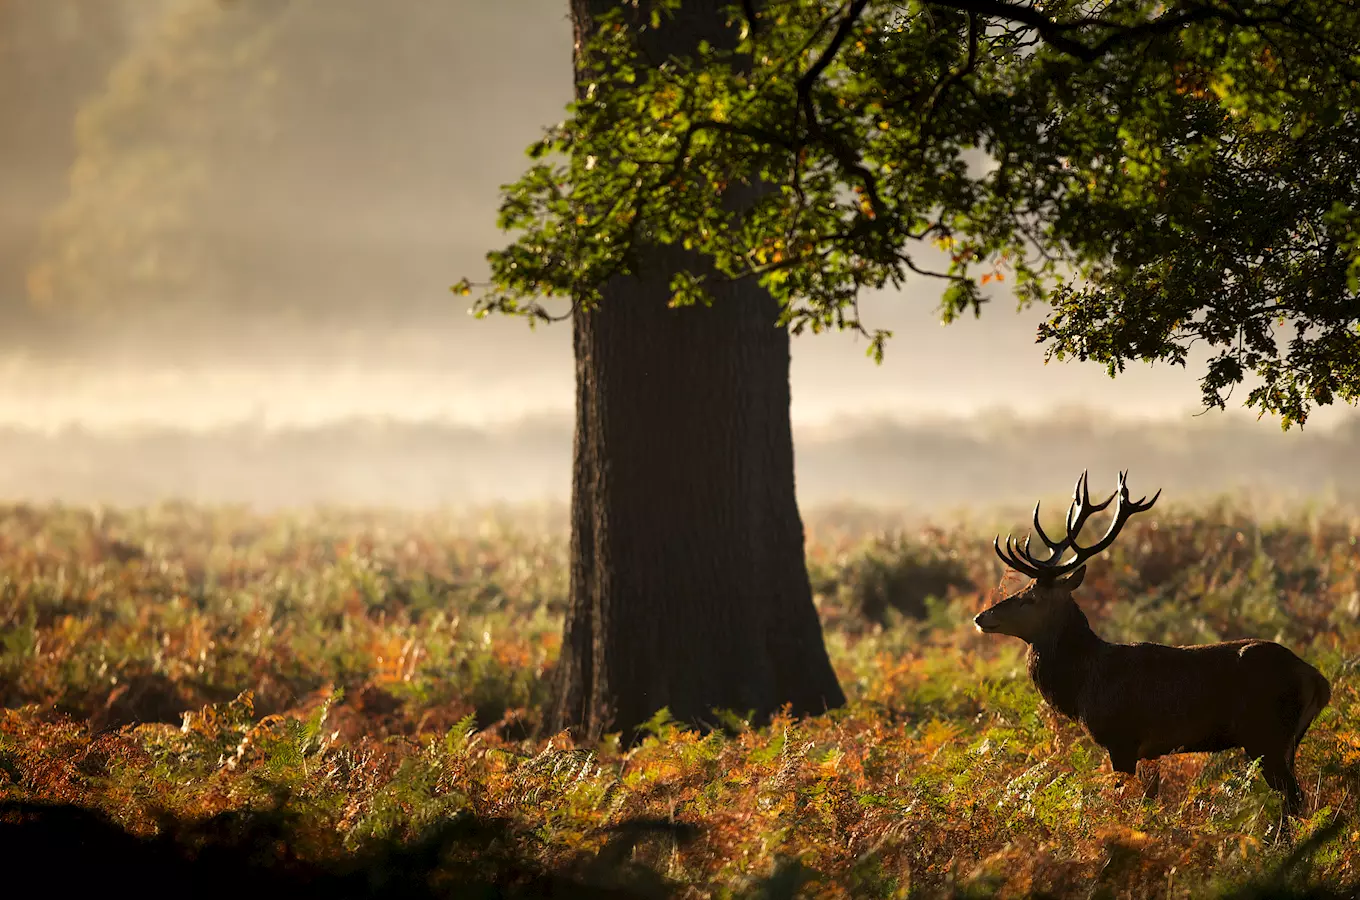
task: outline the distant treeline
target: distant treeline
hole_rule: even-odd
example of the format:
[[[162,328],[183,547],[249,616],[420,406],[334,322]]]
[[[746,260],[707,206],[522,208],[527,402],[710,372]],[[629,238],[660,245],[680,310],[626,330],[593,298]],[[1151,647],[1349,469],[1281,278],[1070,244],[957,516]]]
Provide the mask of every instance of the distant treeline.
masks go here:
[[[210,503],[243,503],[265,508],[328,504],[417,508],[565,499],[570,487],[571,423],[564,418],[545,418],[489,429],[453,424],[357,420],[304,428],[271,428],[251,423],[205,432],[152,430],[106,433],[73,428],[52,434],[15,428],[0,429],[0,500],[131,505],[171,499]],[[915,421],[848,419],[836,426],[801,430],[796,436],[798,490],[803,504],[857,503],[934,510],[1010,505],[1059,495],[1082,468],[1090,467],[1095,487],[1112,486],[1116,468],[1131,468],[1134,490],[1162,488],[1177,501],[1224,493],[1261,498],[1360,501],[1360,415],[1351,415],[1336,426],[1284,433],[1243,416],[1216,415],[1161,422],[1116,421],[1081,412],[1022,420],[1000,414],[965,420],[922,419]]]

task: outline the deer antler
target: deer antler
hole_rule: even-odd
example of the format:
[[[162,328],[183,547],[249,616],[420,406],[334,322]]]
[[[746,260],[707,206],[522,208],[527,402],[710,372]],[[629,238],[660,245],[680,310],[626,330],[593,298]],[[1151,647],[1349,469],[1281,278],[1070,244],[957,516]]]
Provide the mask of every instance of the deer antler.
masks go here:
[[[1003,550],[999,538],[994,539],[994,548],[999,558],[1009,567],[1035,579],[1054,579],[1072,572],[1112,544],[1130,516],[1150,509],[1160,496],[1160,489],[1149,501],[1146,496],[1137,501],[1131,501],[1126,482],[1127,470],[1119,472],[1117,491],[1101,503],[1092,503],[1089,494],[1088,472],[1084,470],[1077,480],[1071,505],[1066,516],[1066,536],[1055,542],[1042,529],[1039,519],[1040,504],[1036,503],[1033,516],[1034,530],[1050,552],[1044,559],[1037,558],[1029,551],[1030,537],[1026,537],[1023,543],[1008,535]],[[1103,510],[1117,500],[1114,517],[1105,534],[1094,544],[1084,548],[1077,544],[1077,538],[1091,515]],[[1068,561],[1061,558],[1070,550],[1074,554]]]

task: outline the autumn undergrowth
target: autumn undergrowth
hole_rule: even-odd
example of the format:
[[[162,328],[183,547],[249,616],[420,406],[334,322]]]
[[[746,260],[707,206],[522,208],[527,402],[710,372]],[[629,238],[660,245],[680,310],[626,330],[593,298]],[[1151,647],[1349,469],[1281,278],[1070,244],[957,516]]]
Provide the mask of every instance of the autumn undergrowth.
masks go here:
[[[1309,799],[1304,818],[1286,824],[1277,799],[1239,752],[1163,759],[1157,798],[1110,771],[1105,755],[1072,725],[1052,717],[1026,679],[1020,642],[973,632],[970,617],[1010,586],[990,550],[991,534],[1020,525],[1005,516],[895,529],[810,513],[808,564],[833,661],[850,700],[848,707],[808,721],[780,717],[758,729],[727,713],[722,730],[702,735],[657,715],[640,745],[622,748],[614,735],[587,745],[542,732],[538,709],[558,653],[567,588],[565,535],[513,519],[341,511],[272,515],[171,505],[127,511],[10,507],[0,510],[0,845],[0,857],[59,804],[85,827],[140,842],[110,858],[201,860],[212,840],[235,840],[265,879],[327,874],[335,896],[400,888],[403,896],[521,895],[906,897],[911,896],[1346,896],[1360,869],[1360,519],[1338,509],[1257,515],[1226,505],[1168,507],[1131,522],[1114,548],[1092,565],[1078,599],[1106,638],[1186,643],[1255,635],[1283,641],[1331,678],[1334,696],[1300,748],[1298,768]]]

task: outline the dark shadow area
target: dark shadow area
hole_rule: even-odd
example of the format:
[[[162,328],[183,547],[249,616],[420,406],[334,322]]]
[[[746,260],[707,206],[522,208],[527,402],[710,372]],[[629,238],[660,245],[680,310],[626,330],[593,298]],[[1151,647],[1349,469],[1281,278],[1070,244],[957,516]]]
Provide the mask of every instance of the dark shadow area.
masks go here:
[[[48,896],[99,896],[112,887],[143,894],[205,898],[410,898],[652,898],[670,896],[675,886],[646,867],[629,861],[634,848],[644,841],[687,842],[699,832],[690,824],[636,819],[614,827],[599,854],[572,860],[554,872],[521,852],[526,836],[513,834],[509,821],[459,814],[408,842],[386,842],[344,858],[304,859],[298,848],[296,817],[283,808],[260,812],[224,813],[196,823],[163,819],[157,837],[140,837],[129,833],[101,812],[70,805],[11,802],[0,804],[0,864],[11,877],[27,872]]]
[[[534,838],[514,832],[510,821],[460,813],[409,841],[379,842],[349,857],[313,859],[300,852],[300,819],[282,806],[262,812],[227,812],[199,822],[183,822],[165,817],[156,837],[133,836],[103,813],[73,805],[0,802],[0,865],[12,876],[25,872],[42,884],[45,894],[59,896],[102,895],[112,886],[141,893],[209,898],[414,898],[659,898],[677,895],[683,886],[635,859],[633,851],[652,844],[648,859],[694,841],[703,830],[692,823],[637,818],[610,827],[604,846],[595,854],[582,854],[552,870],[525,852]],[[1299,844],[1272,872],[1258,881],[1219,893],[1226,900],[1339,900],[1356,897],[1357,886],[1315,884],[1308,874],[1313,858],[1345,829],[1339,819]],[[827,878],[795,860],[784,860],[766,877],[752,880],[743,897],[794,898]],[[1116,897],[1120,870],[1139,865],[1137,850],[1118,846],[1091,884],[1091,897]],[[946,889],[940,896],[985,896],[991,893],[982,881]]]

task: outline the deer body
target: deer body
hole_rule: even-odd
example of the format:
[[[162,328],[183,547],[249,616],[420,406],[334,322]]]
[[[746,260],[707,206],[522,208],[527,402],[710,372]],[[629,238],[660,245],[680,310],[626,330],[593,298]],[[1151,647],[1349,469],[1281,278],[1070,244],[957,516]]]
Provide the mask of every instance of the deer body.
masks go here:
[[[1006,551],[996,550],[1006,564],[1034,578],[1026,588],[998,602],[974,618],[979,631],[1017,636],[1029,644],[1027,659],[1030,678],[1048,703],[1060,713],[1079,722],[1095,742],[1108,752],[1114,770],[1133,775],[1138,761],[1180,752],[1214,752],[1243,747],[1249,759],[1260,759],[1267,784],[1284,794],[1286,811],[1297,812],[1303,798],[1294,770],[1295,749],[1330,697],[1330,685],[1319,671],[1278,643],[1251,639],[1182,647],[1148,643],[1121,644],[1106,642],[1096,635],[1072,595],[1085,575],[1085,561],[1110,544],[1129,515],[1150,508],[1153,502],[1129,502],[1122,473],[1115,518],[1104,538],[1092,547],[1078,547],[1075,538],[1086,518],[1116,498],[1091,506],[1082,474],[1068,519],[1068,537],[1055,543],[1043,533],[1035,510],[1036,530],[1052,552],[1046,560],[1035,560],[1026,547],[1007,540]],[[1071,549],[1076,555],[1064,564],[1060,558]]]
[[[1094,633],[1078,605],[1071,600],[1061,630],[1030,645],[1027,656],[1029,676],[1046,701],[1061,714],[1079,722],[1096,743],[1109,753],[1113,769],[1133,775],[1137,761],[1182,752],[1216,752],[1243,747],[1249,758],[1261,758],[1267,783],[1284,793],[1292,805],[1302,798],[1292,765],[1298,742],[1330,697],[1330,687],[1318,670],[1275,642],[1248,640],[1182,647],[1148,643],[1123,644],[1106,642]]]

